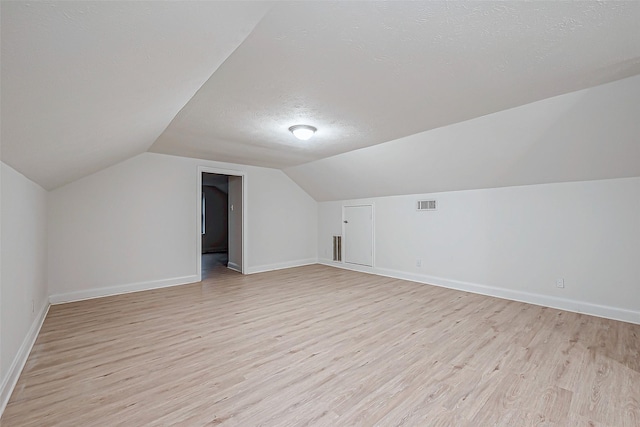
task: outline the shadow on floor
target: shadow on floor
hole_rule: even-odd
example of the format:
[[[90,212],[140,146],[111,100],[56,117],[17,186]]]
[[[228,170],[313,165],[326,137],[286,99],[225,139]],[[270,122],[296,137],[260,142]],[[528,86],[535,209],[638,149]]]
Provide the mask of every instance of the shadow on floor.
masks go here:
[[[201,270],[202,274],[202,280],[209,279],[219,274],[226,273],[229,271],[227,267],[228,261],[228,253],[224,252],[225,253],[212,253],[202,254]]]

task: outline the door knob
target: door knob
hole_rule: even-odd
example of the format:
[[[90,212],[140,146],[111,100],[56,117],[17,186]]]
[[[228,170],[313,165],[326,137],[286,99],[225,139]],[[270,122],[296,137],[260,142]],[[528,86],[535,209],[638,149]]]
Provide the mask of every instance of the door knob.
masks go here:
[[[343,221],[345,224],[349,222],[346,220]]]

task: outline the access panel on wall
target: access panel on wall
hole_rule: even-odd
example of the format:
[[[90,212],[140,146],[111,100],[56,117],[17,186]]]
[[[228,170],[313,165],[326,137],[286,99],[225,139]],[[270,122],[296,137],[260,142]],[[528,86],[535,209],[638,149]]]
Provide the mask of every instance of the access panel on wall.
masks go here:
[[[373,205],[360,205],[358,206],[344,206],[343,211],[344,241],[344,259],[346,263],[368,266],[373,266]]]

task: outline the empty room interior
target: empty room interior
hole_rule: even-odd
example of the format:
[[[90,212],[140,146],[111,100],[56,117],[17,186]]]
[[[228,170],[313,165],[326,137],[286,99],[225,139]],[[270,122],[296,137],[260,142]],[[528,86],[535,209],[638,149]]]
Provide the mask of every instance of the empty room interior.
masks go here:
[[[537,2],[511,1],[276,2],[194,1],[0,1],[1,36],[0,321],[0,425],[4,426],[530,426],[640,427],[640,1]]]

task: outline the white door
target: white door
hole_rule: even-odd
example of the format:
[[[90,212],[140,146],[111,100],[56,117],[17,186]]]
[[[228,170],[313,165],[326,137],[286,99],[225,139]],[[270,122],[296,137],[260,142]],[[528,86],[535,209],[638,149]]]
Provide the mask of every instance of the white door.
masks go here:
[[[345,262],[348,263],[369,266],[373,266],[373,207],[370,205],[363,205],[359,206],[345,206],[343,211],[344,239]]]

